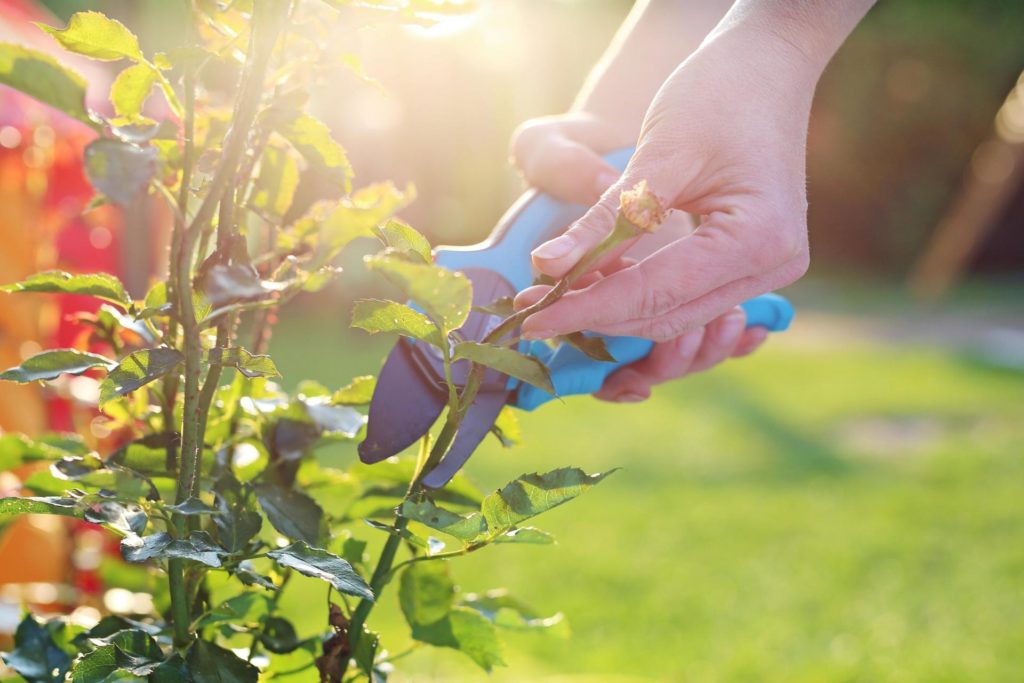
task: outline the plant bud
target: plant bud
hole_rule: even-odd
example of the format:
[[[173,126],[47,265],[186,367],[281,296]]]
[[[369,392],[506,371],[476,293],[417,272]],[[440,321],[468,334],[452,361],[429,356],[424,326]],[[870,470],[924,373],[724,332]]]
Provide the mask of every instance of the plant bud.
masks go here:
[[[652,192],[648,188],[646,180],[642,180],[630,190],[623,191],[620,196],[620,211],[622,216],[637,229],[646,232],[654,232],[665,219],[666,211],[661,200]]]

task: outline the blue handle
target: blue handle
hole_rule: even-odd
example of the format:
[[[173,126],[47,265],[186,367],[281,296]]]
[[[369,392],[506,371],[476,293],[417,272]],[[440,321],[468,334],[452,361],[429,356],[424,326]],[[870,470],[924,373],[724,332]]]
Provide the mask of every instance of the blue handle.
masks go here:
[[[602,335],[609,352],[617,361],[613,362],[595,361],[568,344],[562,344],[553,349],[543,341],[523,342],[519,351],[533,355],[549,366],[553,385],[559,397],[580,394],[590,394],[599,390],[609,375],[624,366],[644,358],[653,347],[653,341],[635,337],[608,337]],[[763,326],[774,333],[787,329],[794,315],[793,306],[783,297],[776,294],[766,294],[747,301],[742,306],[747,314],[747,327]],[[515,406],[524,410],[530,411],[556,397],[529,384],[520,384]]]

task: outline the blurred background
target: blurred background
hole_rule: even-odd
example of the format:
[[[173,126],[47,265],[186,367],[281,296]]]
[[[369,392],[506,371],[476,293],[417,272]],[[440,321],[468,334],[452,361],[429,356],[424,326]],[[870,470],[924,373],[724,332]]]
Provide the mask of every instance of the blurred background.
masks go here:
[[[808,159],[812,264],[810,275],[786,293],[799,306],[796,324],[751,358],[661,389],[643,406],[611,406],[575,398],[522,418],[526,444],[506,453],[490,443],[472,461],[469,474],[486,489],[524,471],[576,463],[591,471],[620,466],[625,470],[546,523],[561,541],[554,549],[515,548],[470,556],[460,573],[467,591],[503,584],[540,609],[564,610],[575,634],[568,642],[516,635],[509,649],[510,668],[487,681],[1019,681],[1024,656],[1024,247],[1024,1],[902,0],[878,3],[834,59],[819,87],[812,119]],[[484,0],[480,13],[427,30],[390,29],[339,33],[339,48],[356,55],[374,84],[345,71],[312,105],[350,152],[359,184],[386,179],[416,184],[419,198],[403,216],[437,243],[470,243],[482,238],[523,188],[507,160],[510,133],[524,119],[564,111],[632,4],[627,0]],[[78,214],[91,195],[76,172],[73,156],[81,134],[0,88],[0,272],[5,283],[45,265],[118,271],[138,290],[144,290],[160,248],[148,215]],[[288,385],[310,376],[331,387],[377,369],[388,344],[347,330],[348,302],[375,287],[353,256],[340,287],[300,300],[285,316],[270,350]],[[41,41],[28,19],[98,8],[138,30],[147,53],[179,44],[178,6],[165,0],[0,0],[0,40]],[[30,527],[0,536],[0,599],[16,605],[28,586],[49,582],[103,596],[96,550],[91,564],[11,561],[81,548],[81,530],[62,535]],[[69,299],[58,312],[0,299],[0,352],[8,366],[62,333],[68,312],[86,304]],[[7,430],[69,427],[65,401],[0,387],[0,426]],[[453,652],[410,655],[403,680],[486,680]],[[88,72],[99,108],[110,78],[94,65]],[[346,466],[354,454],[340,447],[324,455]],[[297,620],[314,594],[294,593]],[[1,473],[0,489],[17,486],[16,474]],[[380,616],[400,631],[398,613]]]

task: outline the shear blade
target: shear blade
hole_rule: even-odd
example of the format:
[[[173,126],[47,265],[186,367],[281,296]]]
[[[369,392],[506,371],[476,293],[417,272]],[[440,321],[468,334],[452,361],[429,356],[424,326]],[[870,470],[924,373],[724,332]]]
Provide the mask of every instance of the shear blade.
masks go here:
[[[423,484],[429,488],[439,488],[444,486],[466,462],[480,443],[485,438],[508,399],[510,391],[505,390],[499,391],[481,391],[465,414],[456,437],[444,459],[423,479]]]
[[[446,392],[438,385],[431,382],[413,356],[414,351],[410,344],[400,340],[392,349],[379,375],[370,406],[365,440],[359,444],[358,450],[361,461],[368,464],[375,463],[397,454],[414,443],[428,431],[440,415],[446,404]]]

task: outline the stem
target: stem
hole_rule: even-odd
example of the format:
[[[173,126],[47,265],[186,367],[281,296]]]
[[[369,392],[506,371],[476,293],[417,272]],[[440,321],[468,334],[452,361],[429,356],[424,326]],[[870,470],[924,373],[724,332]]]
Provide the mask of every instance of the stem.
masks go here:
[[[177,270],[184,238],[192,170],[194,159],[195,77],[194,65],[186,63],[183,77],[185,104],[183,127],[184,146],[182,174],[177,202],[170,252],[170,264],[168,269],[167,298],[168,302],[176,302],[179,290],[188,288],[188,282],[180,282]],[[185,561],[179,558],[173,558],[168,561],[169,586],[173,620],[173,637],[176,647],[183,647],[191,641],[190,616],[190,604],[185,578]],[[181,470],[174,438],[174,411],[179,383],[178,373],[171,373],[165,378],[163,396],[164,430],[168,439],[166,450],[168,469],[173,472]],[[186,43],[190,45],[194,42],[194,21],[192,0],[185,0]],[[172,312],[169,318],[167,343],[172,347],[177,345],[178,317]],[[180,515],[173,515],[173,524],[178,537],[183,536],[188,520]],[[176,502],[180,502],[182,498],[183,481],[179,480]]]
[[[256,0],[253,12],[253,24],[245,70],[235,103],[231,128],[226,137],[223,153],[207,194],[189,225],[180,224],[176,229],[176,239],[172,247],[172,264],[170,278],[174,283],[178,313],[183,330],[183,350],[185,358],[184,404],[176,503],[198,494],[199,473],[204,419],[200,385],[202,356],[201,327],[196,318],[192,297],[192,268],[197,239],[208,229],[215,210],[229,184],[234,178],[260,103],[263,79],[281,27],[268,6],[267,0]],[[190,642],[189,616],[191,608],[184,580],[184,562],[171,560],[168,568],[172,593],[172,612],[174,616],[174,640],[179,647]],[[186,74],[186,152],[191,148],[194,111],[194,79]],[[184,168],[178,212],[184,217],[188,197],[192,160],[190,155]],[[176,515],[174,522],[179,536],[184,536],[189,524],[186,516]],[[188,28],[191,37],[193,21],[191,4],[188,0]]]

